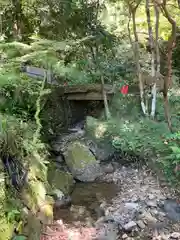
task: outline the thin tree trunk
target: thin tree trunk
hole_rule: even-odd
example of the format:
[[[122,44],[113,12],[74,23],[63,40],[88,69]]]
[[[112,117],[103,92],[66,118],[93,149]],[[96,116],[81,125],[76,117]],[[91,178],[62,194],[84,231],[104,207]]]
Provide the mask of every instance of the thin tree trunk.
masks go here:
[[[110,119],[111,117],[110,110],[109,112],[109,107],[108,103],[107,96],[104,85],[105,85],[104,82],[104,78],[105,77],[101,76],[102,91],[103,98],[105,111],[106,119]]]
[[[156,60],[156,71],[157,79],[160,74],[160,53],[158,40],[159,38],[159,9],[156,3],[154,3],[155,16],[156,20],[155,25],[155,44]]]
[[[133,23],[133,28],[134,40],[135,40],[133,45],[133,49],[135,61],[137,72],[137,74],[139,82],[140,95],[141,107],[144,114],[146,116],[148,115],[147,108],[146,103],[145,105],[144,88],[142,78],[142,74],[140,65],[139,60],[140,59],[139,52],[139,45],[137,32],[136,27],[136,23],[135,19],[136,9],[135,10],[131,10]]]
[[[155,50],[154,45],[153,34],[151,22],[150,7],[149,0],[146,0],[146,12],[148,27],[149,43],[151,50],[151,73],[152,79],[155,79],[155,83],[154,81],[151,91],[152,97],[151,109],[151,113],[150,114],[153,119],[155,115],[156,105],[156,87],[155,70]]]
[[[163,95],[164,99],[164,103],[165,115],[170,131],[172,132],[172,127],[170,115],[169,110],[168,92],[169,86],[172,86],[172,55],[173,47],[175,46],[176,36],[176,23],[169,13],[166,7],[166,0],[163,1],[163,4],[160,5],[161,10],[163,14],[171,25],[171,34],[168,41],[168,45],[167,62],[167,73],[165,77]]]
[[[160,73],[160,56],[158,40],[159,38],[159,10],[157,5],[154,1],[154,6],[155,18],[156,22],[155,20],[155,40],[154,44],[155,50],[155,80],[158,81],[161,79],[159,79]],[[156,106],[156,101],[157,95],[156,97],[157,93],[157,87],[156,90],[154,89],[155,92],[154,93],[155,96],[153,100],[152,98],[152,112],[153,110],[153,105]],[[154,105],[153,102],[153,101],[155,101]],[[157,86],[157,81],[156,83]]]

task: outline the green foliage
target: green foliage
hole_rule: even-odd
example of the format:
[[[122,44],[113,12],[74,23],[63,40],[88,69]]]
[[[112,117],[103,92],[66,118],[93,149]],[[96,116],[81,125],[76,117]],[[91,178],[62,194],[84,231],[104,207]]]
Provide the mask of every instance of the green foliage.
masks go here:
[[[9,211],[8,210],[7,217],[8,222],[12,222],[16,221],[17,218],[21,219],[20,218],[20,211],[17,210],[17,209],[13,209]]]
[[[173,64],[176,71],[177,76],[180,77],[180,61],[179,57],[180,53],[180,37],[178,37],[177,40],[176,44],[176,48],[174,49],[173,56]],[[179,84],[179,81],[178,82]]]
[[[180,133],[178,132],[175,133],[167,135],[165,140],[166,146],[169,150],[169,155],[166,156],[162,159],[161,160],[162,166],[163,164],[164,171],[169,180],[175,183],[180,179],[180,167],[179,169],[180,163]]]
[[[15,240],[25,240],[28,239],[24,236],[16,236],[12,239]]]
[[[132,85],[136,76],[132,50],[128,38],[127,24],[129,12],[124,1],[108,0],[101,4],[97,1],[90,1],[72,0],[60,1],[54,0],[45,2],[41,0],[21,1],[16,2],[0,0],[1,17],[0,22],[1,31],[0,54],[0,133],[0,153],[14,156],[19,160],[29,169],[31,181],[35,187],[37,178],[46,181],[46,163],[47,153],[46,146],[41,142],[42,120],[43,116],[42,111],[51,88],[45,84],[45,80],[41,81],[31,78],[20,72],[21,61],[28,61],[34,66],[52,70],[59,84],[83,84],[100,82],[100,76],[104,77],[105,83],[116,83],[119,89],[124,84]],[[141,117],[139,98],[129,95],[124,97],[117,92],[111,106],[113,118],[108,121],[106,134],[115,148],[149,157],[163,158],[162,163],[165,173],[173,176],[173,169],[179,164],[180,158],[179,133],[170,137],[165,121],[162,98],[158,95],[157,102],[157,110],[155,122]],[[143,0],[137,10],[136,21],[139,38],[143,45],[140,49],[140,63],[143,70],[149,70],[150,58],[144,47],[147,41],[145,31],[147,30],[146,15]],[[179,96],[172,91],[170,102],[173,127],[178,131],[180,117]],[[167,20],[161,14],[159,33],[163,40],[167,40],[171,27]],[[174,53],[174,67],[179,75],[179,41]],[[179,25],[178,11],[173,1],[168,7],[168,9]],[[8,210],[8,219],[14,219],[18,214],[18,208],[14,207]],[[151,19],[154,27],[155,18],[153,14]],[[129,27],[132,31],[132,23]],[[168,140],[168,145],[164,143]]]

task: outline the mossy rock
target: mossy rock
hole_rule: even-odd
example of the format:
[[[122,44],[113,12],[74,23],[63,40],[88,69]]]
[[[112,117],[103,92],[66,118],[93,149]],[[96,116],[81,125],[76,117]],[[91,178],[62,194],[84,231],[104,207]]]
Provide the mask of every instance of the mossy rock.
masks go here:
[[[88,133],[93,135],[94,137],[94,134],[95,130],[98,125],[99,122],[98,119],[95,118],[91,116],[88,116],[86,117],[85,128]]]
[[[65,155],[65,160],[67,165],[71,171],[74,177],[79,180],[85,182],[93,181],[98,177],[101,175],[101,169],[99,164],[96,160],[95,156],[92,153],[87,146],[85,146],[82,142],[78,141],[73,141],[75,142],[72,142],[68,145],[66,154]]]
[[[90,116],[87,116],[86,118],[86,122],[85,127],[87,134],[87,136],[97,143],[100,142],[104,141],[104,138],[105,140],[107,134],[108,126],[107,122],[104,122]]]
[[[42,226],[41,221],[40,223],[40,219],[39,219],[33,215],[29,214],[27,221],[27,223],[24,228],[22,234],[28,236],[28,240],[39,240],[41,236]]]
[[[46,184],[40,181],[36,180],[31,180],[29,183],[29,184],[28,188],[24,188],[21,195],[22,197],[23,203],[34,213],[36,213],[41,205],[46,201]]]
[[[95,163],[96,161],[95,157],[91,152],[88,147],[84,145],[79,141],[73,141],[68,147],[67,151],[67,155],[65,159],[66,161],[66,163],[70,169],[74,169],[74,168],[78,169],[82,169],[88,164]]]
[[[64,194],[68,194],[72,191],[74,184],[74,180],[72,174],[68,172],[63,171],[59,169],[53,164],[52,164],[49,169],[48,172],[48,181],[51,187],[51,190],[49,187],[49,191],[48,194],[52,194],[53,190],[57,189],[62,191]]]

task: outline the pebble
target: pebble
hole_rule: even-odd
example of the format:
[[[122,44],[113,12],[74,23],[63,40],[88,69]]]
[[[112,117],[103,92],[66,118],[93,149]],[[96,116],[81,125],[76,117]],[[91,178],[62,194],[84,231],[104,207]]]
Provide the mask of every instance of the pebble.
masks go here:
[[[139,217],[145,220],[145,222],[146,220],[148,224],[149,223],[153,224],[157,222],[157,219],[150,214],[152,213],[146,212],[145,212]]]
[[[161,240],[169,240],[169,236],[164,234],[165,233],[161,233],[160,237],[161,235]]]
[[[61,163],[65,161],[64,160],[62,156],[60,155],[58,156],[57,156],[55,160],[57,163]]]
[[[139,208],[139,204],[137,203],[131,202],[127,202],[129,203],[125,203],[125,208],[130,209],[128,210],[135,209],[137,210]]]
[[[136,196],[133,196],[131,200],[132,202],[136,202],[140,199]]]
[[[157,209],[152,209],[151,212],[152,214],[156,215],[160,214],[159,213]]]
[[[166,213],[162,212],[158,212],[158,215],[162,217],[165,217],[166,215]]]
[[[149,194],[148,196],[149,200],[154,200],[155,198],[156,197],[152,194]]]
[[[180,232],[173,232],[170,236],[171,239],[180,239]]]
[[[123,234],[122,237],[122,239],[127,239],[128,237],[128,235],[127,234]]]
[[[114,168],[112,164],[110,163],[102,167],[104,172],[106,173],[110,173],[114,172]]]
[[[122,227],[127,231],[131,231],[134,227],[136,227],[137,224],[135,223],[137,222],[131,221],[129,222]]]
[[[137,223],[137,225],[140,227],[138,228],[144,229],[146,227],[143,221],[142,220],[138,220]]]
[[[156,201],[147,201],[146,203],[148,207],[157,207],[157,205]]]

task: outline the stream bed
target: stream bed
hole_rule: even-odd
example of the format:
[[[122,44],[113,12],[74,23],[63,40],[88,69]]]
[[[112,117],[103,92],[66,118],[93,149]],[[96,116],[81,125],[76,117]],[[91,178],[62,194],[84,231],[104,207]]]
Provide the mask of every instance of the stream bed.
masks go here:
[[[112,173],[105,174],[100,178],[101,182],[85,183],[77,183],[71,196],[72,200],[71,206],[65,209],[59,209],[54,212],[55,216],[54,226],[50,226],[46,231],[49,235],[44,236],[43,240],[67,240],[71,239],[76,240],[116,240],[120,239],[135,240],[163,240],[180,239],[180,204],[176,199],[173,192],[166,186],[161,184],[154,175],[150,172],[148,168],[144,167],[137,169],[133,166],[126,167],[121,166]],[[98,211],[103,209],[103,211]]]
[[[50,226],[46,226],[45,233],[40,240],[116,240],[120,239],[131,240],[157,240],[180,239],[180,202],[177,201],[177,197],[172,190],[167,186],[165,182],[160,181],[149,169],[145,164],[123,164],[125,161],[120,162],[121,157],[113,159],[113,156],[110,162],[102,161],[95,161],[94,154],[100,153],[93,144],[93,149],[89,150],[89,145],[81,145],[82,142],[88,144],[87,139],[83,139],[83,132],[81,127],[78,134],[77,130],[71,135],[63,136],[63,139],[55,143],[56,153],[60,150],[65,152],[69,143],[78,136],[79,143],[75,142],[76,152],[72,147],[70,152],[71,160],[69,165],[69,157],[66,162],[66,169],[71,172],[76,182],[70,195],[72,203],[65,207],[58,207],[54,208],[54,224]],[[71,164],[74,160],[75,154],[71,154],[73,150],[82,160],[89,158],[92,160],[87,169],[83,164],[83,171],[79,171],[79,168],[73,168]],[[60,157],[60,165],[63,166],[64,159]],[[106,155],[100,154],[109,160]],[[82,163],[87,165],[87,160]],[[105,149],[107,154],[109,150]],[[81,156],[78,153],[83,152]]]
[[[75,222],[77,222],[89,225],[93,225],[98,219],[104,215],[103,207],[102,209],[101,206],[104,203],[109,204],[111,204],[111,200],[118,194],[119,190],[119,186],[118,186],[114,183],[99,182],[95,182],[93,183],[76,183],[75,187],[71,195],[71,205],[69,208],[61,209],[62,208],[58,209],[54,212],[54,218],[58,220],[58,219],[62,219],[65,224],[71,224]]]

